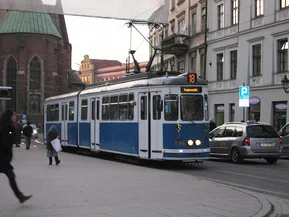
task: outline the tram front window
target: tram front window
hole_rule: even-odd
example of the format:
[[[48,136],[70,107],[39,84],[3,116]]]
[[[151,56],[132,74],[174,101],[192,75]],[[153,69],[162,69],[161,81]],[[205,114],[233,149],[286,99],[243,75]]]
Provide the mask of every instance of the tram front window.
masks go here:
[[[181,98],[181,119],[184,121],[188,121],[203,120],[204,116],[203,107],[203,97],[200,95],[182,95]]]
[[[165,120],[168,121],[174,121],[178,120],[178,95],[166,95],[165,98]]]

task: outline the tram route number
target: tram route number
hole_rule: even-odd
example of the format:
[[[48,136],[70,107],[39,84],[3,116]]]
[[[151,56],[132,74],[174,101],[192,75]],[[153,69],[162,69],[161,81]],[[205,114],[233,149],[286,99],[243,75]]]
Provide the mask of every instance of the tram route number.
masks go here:
[[[188,73],[187,78],[188,83],[191,84],[195,84],[197,81],[197,74],[195,73]]]

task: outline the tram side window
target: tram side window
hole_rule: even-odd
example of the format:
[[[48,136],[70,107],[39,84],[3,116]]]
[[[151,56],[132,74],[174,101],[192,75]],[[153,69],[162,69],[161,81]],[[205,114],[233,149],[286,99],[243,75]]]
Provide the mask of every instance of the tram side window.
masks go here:
[[[54,121],[58,121],[59,119],[59,104],[55,104],[54,118]]]
[[[109,98],[110,97],[103,97],[102,100],[102,120],[109,120],[110,113]]]
[[[63,104],[61,107],[61,111],[62,110],[61,112],[62,116],[61,114],[61,119],[62,121],[67,120],[67,104]]]
[[[119,111],[118,100],[118,96],[111,96],[110,99],[110,120],[118,120],[119,116],[119,112],[118,109]]]
[[[134,102],[134,94],[130,93],[132,94],[129,94],[129,98],[128,109],[128,120],[133,120],[134,118],[134,105],[135,107]]]
[[[87,99],[83,99],[81,103],[81,120],[87,120],[87,116],[88,108]]]
[[[69,120],[72,121],[74,120],[74,101],[70,101],[69,104]]]
[[[128,118],[128,95],[126,94],[124,95],[119,95],[119,120],[127,120]]]
[[[203,103],[203,97],[200,95],[182,95],[181,98],[181,119],[184,121],[190,121],[199,120],[203,120],[204,116]]]
[[[142,95],[140,104],[141,108],[141,115],[140,113],[141,117],[141,120],[147,120],[147,96],[143,96]]]
[[[47,105],[47,121],[58,121],[59,119],[59,104],[54,104],[50,105]]]
[[[160,120],[161,118],[161,113],[162,112],[158,111],[158,107],[159,103],[161,100],[161,96],[159,95],[154,95],[153,98],[153,119],[156,120]]]
[[[91,116],[92,118],[90,119],[95,120],[95,101],[93,101],[95,100],[91,101]]]
[[[174,121],[178,120],[178,95],[166,95],[165,98],[165,120],[170,121]]]

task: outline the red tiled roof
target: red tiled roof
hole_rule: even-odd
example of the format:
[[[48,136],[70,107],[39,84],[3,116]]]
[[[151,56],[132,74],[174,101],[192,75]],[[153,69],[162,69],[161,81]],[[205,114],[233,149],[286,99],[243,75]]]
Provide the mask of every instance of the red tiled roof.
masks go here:
[[[122,64],[122,63],[116,60],[107,60],[95,59],[91,59],[91,63],[94,64],[94,68],[97,69],[108,67],[117,66],[121,66]]]

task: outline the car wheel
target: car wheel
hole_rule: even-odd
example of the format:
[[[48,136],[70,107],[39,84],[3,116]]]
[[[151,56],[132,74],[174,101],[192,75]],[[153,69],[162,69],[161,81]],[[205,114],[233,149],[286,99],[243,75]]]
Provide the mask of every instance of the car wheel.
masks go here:
[[[268,163],[269,164],[276,164],[276,163],[278,160],[278,158],[265,158],[265,159]]]
[[[243,159],[241,155],[240,152],[237,148],[233,148],[231,152],[231,159],[233,163],[240,163],[244,160]]]

